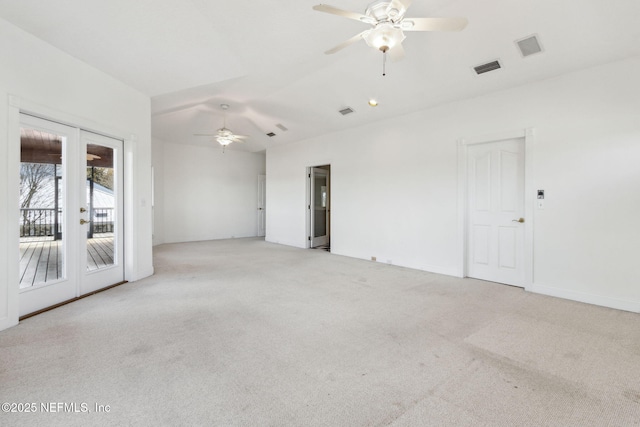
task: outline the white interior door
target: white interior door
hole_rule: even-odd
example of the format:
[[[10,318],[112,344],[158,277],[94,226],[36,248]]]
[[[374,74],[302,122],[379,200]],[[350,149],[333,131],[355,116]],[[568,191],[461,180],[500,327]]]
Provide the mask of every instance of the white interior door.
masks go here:
[[[122,142],[81,131],[76,128],[21,114],[20,217],[19,231],[20,235],[19,302],[19,315],[23,316],[123,281],[124,275],[122,227],[123,204],[122,199]]]
[[[258,236],[265,236],[266,232],[266,176],[261,174],[258,178]]]
[[[468,173],[467,276],[497,282],[518,286],[524,286],[524,187],[524,139],[509,140],[468,146]]]
[[[310,203],[309,207],[310,213],[310,235],[311,247],[323,246],[329,244],[329,174],[327,170],[318,168],[311,168],[310,175]]]

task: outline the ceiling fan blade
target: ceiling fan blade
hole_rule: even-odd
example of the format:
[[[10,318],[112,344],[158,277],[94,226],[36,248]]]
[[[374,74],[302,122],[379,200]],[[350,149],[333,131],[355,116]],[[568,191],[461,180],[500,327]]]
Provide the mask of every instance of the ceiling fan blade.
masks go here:
[[[395,62],[400,60],[404,58],[405,56],[405,51],[402,45],[403,44],[397,44],[397,45],[390,49],[389,52],[389,56],[391,60]]]
[[[192,134],[195,136],[215,136],[218,134]]]
[[[232,135],[231,137],[232,139],[236,139],[240,140],[249,138],[248,136],[244,135]]]
[[[369,23],[374,23],[371,18],[361,14],[354,12],[347,11],[331,6],[323,4],[319,4],[319,5],[312,6],[314,10],[348,18],[362,22]]]
[[[466,27],[468,23],[467,18],[407,18],[401,22],[400,26],[403,31],[460,31]]]
[[[344,48],[362,39],[370,30],[366,30],[349,39],[344,42],[325,52],[327,55],[335,53]]]

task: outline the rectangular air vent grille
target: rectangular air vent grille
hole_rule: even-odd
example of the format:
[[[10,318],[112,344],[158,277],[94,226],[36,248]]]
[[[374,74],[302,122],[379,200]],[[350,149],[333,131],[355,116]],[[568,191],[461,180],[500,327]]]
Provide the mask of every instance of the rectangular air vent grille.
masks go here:
[[[542,48],[540,43],[536,35],[532,35],[520,40],[517,40],[516,43],[519,49],[522,56],[525,57],[538,53],[542,52]]]
[[[276,134],[273,132],[268,132],[270,133],[265,134],[270,137],[274,137]]]
[[[345,108],[340,110],[339,109],[339,113],[343,115],[347,115],[352,113],[355,111],[352,108],[348,107]]]
[[[500,62],[497,60],[485,64],[479,65],[474,67],[475,72],[479,75],[482,74],[502,68]]]

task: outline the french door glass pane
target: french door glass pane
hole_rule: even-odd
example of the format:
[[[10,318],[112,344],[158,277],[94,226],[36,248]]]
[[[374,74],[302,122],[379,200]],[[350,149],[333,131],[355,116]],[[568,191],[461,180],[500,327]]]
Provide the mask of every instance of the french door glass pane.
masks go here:
[[[313,237],[325,236],[327,233],[327,176],[316,175],[313,182],[314,204],[314,214]]]
[[[56,282],[65,277],[64,258],[65,238],[62,225],[65,206],[65,199],[63,193],[63,172],[64,168],[63,147],[66,139],[62,136],[34,129],[21,128],[20,198],[19,202],[20,210],[19,230],[20,236],[20,289]]]
[[[93,271],[114,265],[114,223],[116,216],[116,202],[114,168],[114,149],[96,144],[87,144],[86,197],[88,219],[87,246],[87,271]]]

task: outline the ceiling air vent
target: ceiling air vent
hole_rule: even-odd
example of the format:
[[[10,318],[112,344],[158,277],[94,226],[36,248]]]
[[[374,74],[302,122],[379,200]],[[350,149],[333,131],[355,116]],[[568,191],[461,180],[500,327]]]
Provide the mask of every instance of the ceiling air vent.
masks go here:
[[[347,115],[352,113],[355,111],[350,107],[346,107],[346,108],[339,110],[339,113],[343,115]]]
[[[270,133],[265,134],[270,137],[274,137],[276,134],[273,132],[268,132]]]
[[[480,65],[473,67],[477,75],[478,74],[479,75],[492,71],[502,68],[500,62],[497,60],[491,62]]]
[[[280,124],[276,124],[276,128],[277,127],[283,131],[288,131],[288,127],[287,129],[284,125]]]
[[[536,35],[532,35],[525,38],[515,41],[522,56],[525,57],[538,53],[542,52],[542,48],[540,43]]]

